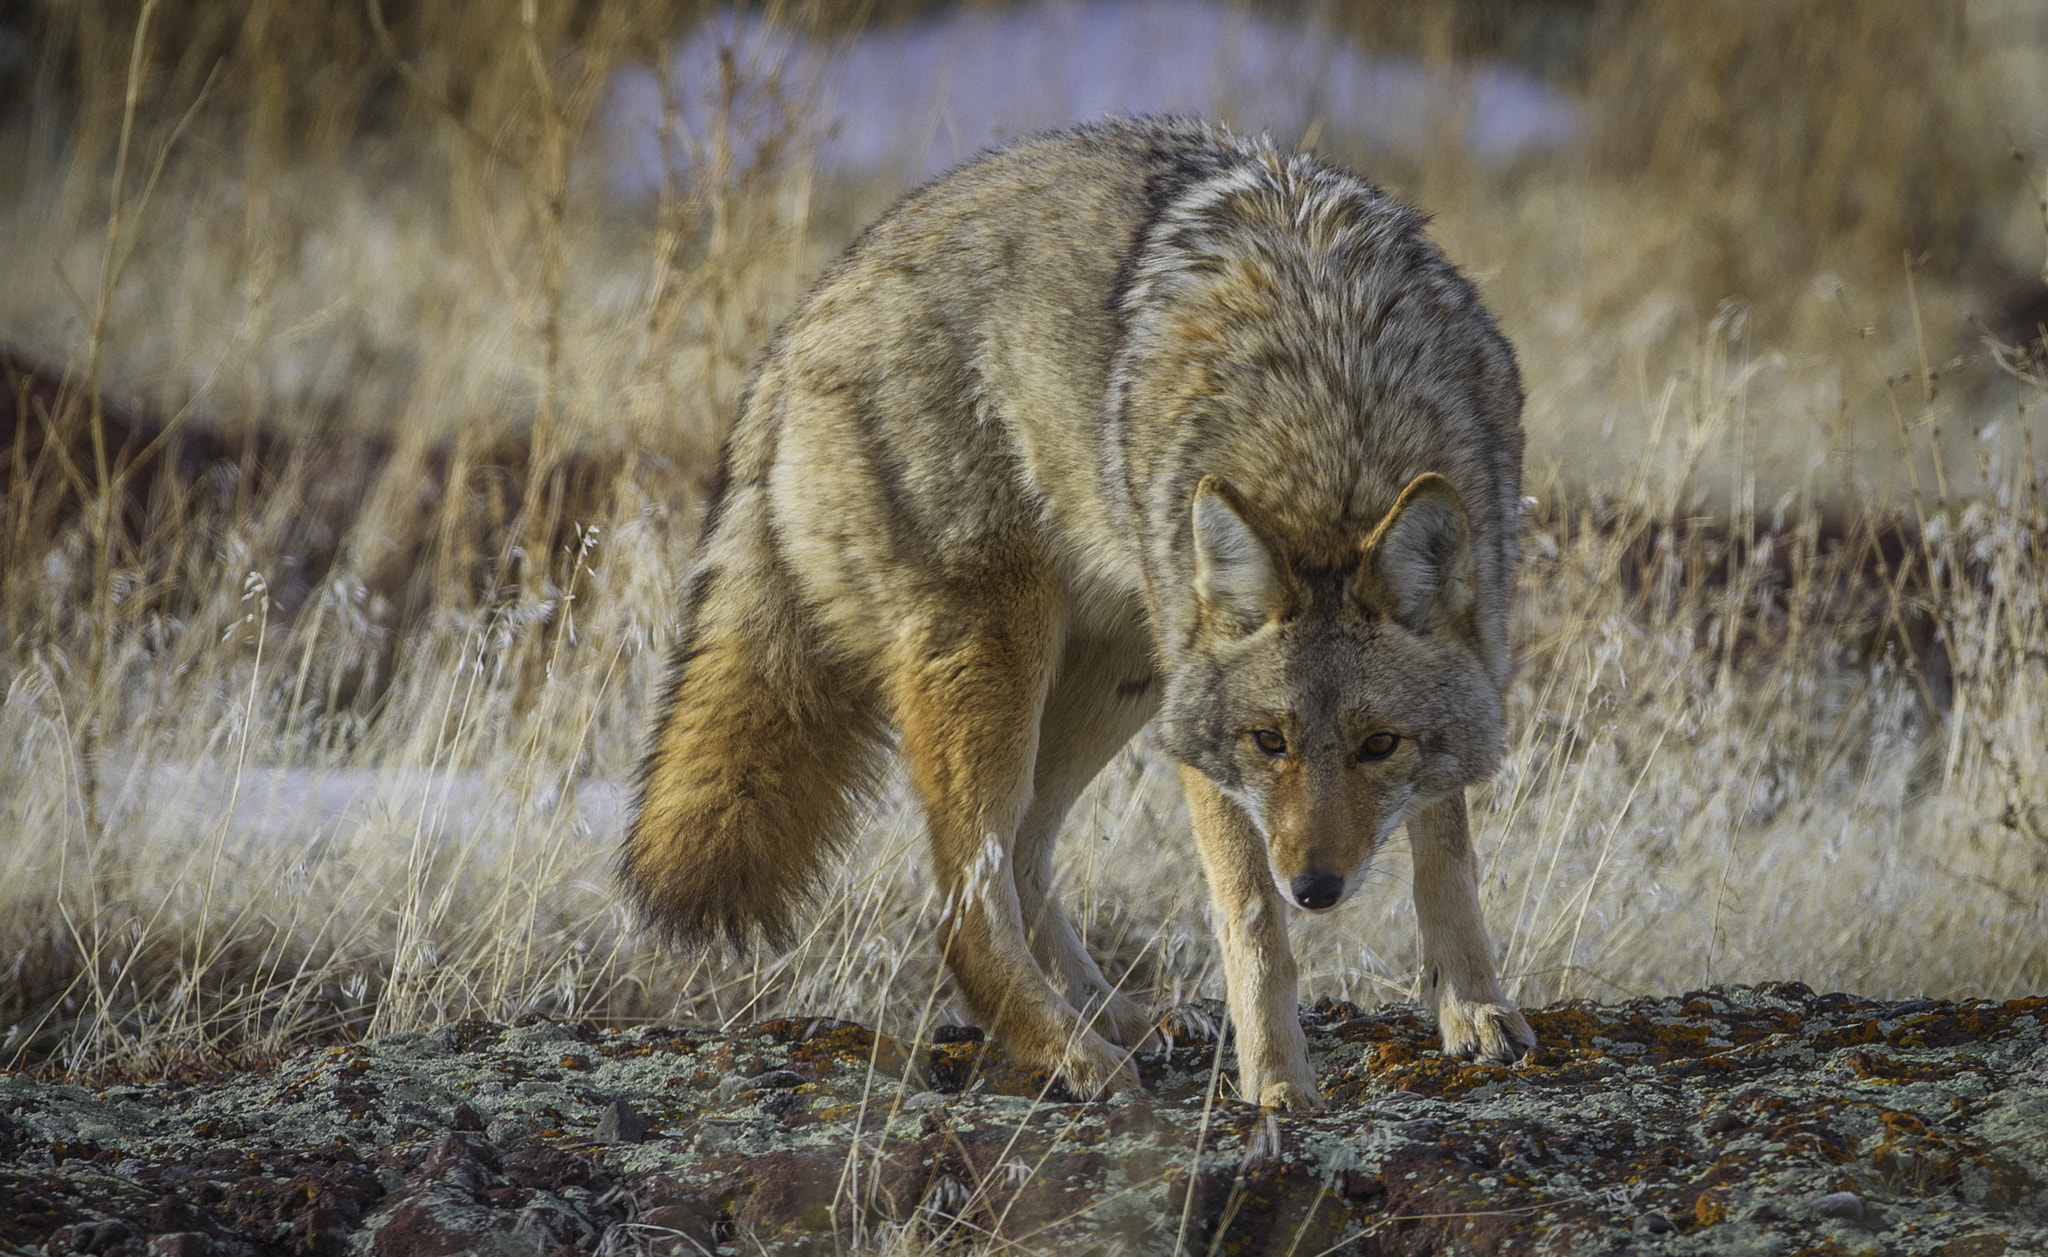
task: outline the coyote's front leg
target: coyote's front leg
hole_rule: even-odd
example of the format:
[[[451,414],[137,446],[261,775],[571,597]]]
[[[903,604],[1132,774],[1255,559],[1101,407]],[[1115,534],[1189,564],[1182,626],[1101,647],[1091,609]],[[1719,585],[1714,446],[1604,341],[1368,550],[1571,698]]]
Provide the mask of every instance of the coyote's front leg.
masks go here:
[[[1225,797],[1208,777],[1192,767],[1180,768],[1193,829],[1210,889],[1225,965],[1228,1009],[1234,1028],[1240,1072],[1240,1095],[1263,1106],[1300,1110],[1322,1106],[1308,1054],[1297,1002],[1297,973],[1287,935],[1282,902],[1270,871],[1266,844],[1241,809]]]
[[[1030,951],[1017,885],[1015,840],[1028,798],[1056,626],[1055,595],[1050,573],[1028,561],[978,582],[975,600],[947,608],[908,633],[892,667],[897,711],[913,783],[927,814],[936,880],[944,901],[940,943],[963,998],[1006,1050],[1025,1065],[1054,1070],[1081,1096],[1137,1087],[1140,1079],[1126,1055],[1090,1029],[1054,988]]]
[[[1422,811],[1408,824],[1413,855],[1413,891],[1423,945],[1425,974],[1446,1055],[1505,1063],[1517,1060],[1534,1047],[1535,1037],[1523,1015],[1510,1003],[1498,985],[1490,942],[1480,911],[1466,805],[1462,791]]]

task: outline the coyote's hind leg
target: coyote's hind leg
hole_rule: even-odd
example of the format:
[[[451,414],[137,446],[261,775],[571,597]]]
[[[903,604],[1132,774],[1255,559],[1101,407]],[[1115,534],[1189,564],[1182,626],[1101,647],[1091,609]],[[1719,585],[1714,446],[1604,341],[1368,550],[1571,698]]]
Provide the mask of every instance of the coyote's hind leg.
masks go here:
[[[1154,1032],[1154,1023],[1137,1001],[1108,982],[1053,893],[1053,854],[1062,821],[1077,797],[1157,709],[1157,686],[1151,679],[1152,662],[1143,637],[1134,634],[1129,639],[1070,638],[1044,705],[1030,806],[1018,831],[1015,860],[1017,888],[1033,956],[1070,1005],[1095,1029],[1123,1046],[1136,1048]]]
[[[936,879],[945,902],[940,939],[950,968],[967,1003],[1010,1053],[1027,1065],[1056,1070],[1078,1093],[1089,1094],[1137,1086],[1137,1075],[1124,1054],[1090,1029],[1057,992],[1030,952],[1014,869],[1017,829],[1026,809],[1057,629],[1057,593],[1050,570],[1033,554],[987,569],[906,633],[890,670],[904,753],[928,819]]]

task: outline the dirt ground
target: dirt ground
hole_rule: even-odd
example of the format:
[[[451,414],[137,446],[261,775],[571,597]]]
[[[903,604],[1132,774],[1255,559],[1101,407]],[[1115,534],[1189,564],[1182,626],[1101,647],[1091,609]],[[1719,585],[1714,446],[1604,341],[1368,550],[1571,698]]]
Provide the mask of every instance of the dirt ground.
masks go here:
[[[1414,1008],[1303,1010],[1329,1108],[1301,1118],[1262,1111],[1229,1095],[1233,1058],[1202,1031],[1221,1008],[1193,1006],[1174,1019],[1192,1038],[1144,1062],[1146,1090],[1081,1104],[958,1026],[911,1046],[841,1021],[776,1020],[731,1032],[651,1026],[617,1031],[540,1019],[509,1027],[480,1021],[295,1055],[264,1071],[95,1089],[0,1077],[0,1246],[11,1252],[136,1257],[370,1253],[390,1255],[883,1251],[1210,1253],[2015,1253],[2048,1251],[2048,999],[1887,1003],[1778,983],[1603,1005],[1576,1001],[1531,1014],[1542,1043],[1534,1060],[1509,1069],[1443,1059]]]

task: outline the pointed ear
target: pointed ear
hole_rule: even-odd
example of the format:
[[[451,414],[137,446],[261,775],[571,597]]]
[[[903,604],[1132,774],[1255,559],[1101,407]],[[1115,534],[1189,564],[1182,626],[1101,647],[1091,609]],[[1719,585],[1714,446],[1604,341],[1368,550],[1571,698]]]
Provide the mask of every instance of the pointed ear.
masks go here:
[[[1283,613],[1286,597],[1281,573],[1269,548],[1246,521],[1233,491],[1215,475],[1205,476],[1196,489],[1192,508],[1194,549],[1196,562],[1195,590],[1203,611],[1235,625],[1243,632],[1251,632]]]
[[[1356,597],[1369,608],[1389,616],[1416,633],[1429,633],[1461,619],[1472,603],[1474,574],[1467,513],[1450,481],[1435,473],[1425,473],[1412,480],[1363,546],[1364,554]]]

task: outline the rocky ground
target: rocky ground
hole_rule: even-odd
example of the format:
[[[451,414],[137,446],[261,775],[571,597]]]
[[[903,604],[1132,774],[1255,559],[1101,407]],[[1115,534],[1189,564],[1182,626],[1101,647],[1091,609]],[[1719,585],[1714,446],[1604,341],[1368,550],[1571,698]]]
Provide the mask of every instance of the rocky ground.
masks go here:
[[[1232,1062],[1202,1042],[1146,1063],[1147,1092],[1080,1104],[958,1028],[914,1048],[844,1022],[784,1020],[729,1033],[661,1027],[602,1032],[586,1024],[463,1022],[436,1032],[304,1052],[263,1073],[96,1090],[0,1076],[0,1249],[59,1257],[253,1257],[257,1254],[526,1255],[923,1251],[1193,1253],[1938,1253],[1958,1257],[2048,1252],[2048,1000],[1885,1003],[1776,983],[1610,1005],[1566,1004],[1530,1015],[1542,1042],[1536,1059],[1509,1069],[1444,1060],[1414,1010],[1322,1005],[1303,1014],[1330,1109],[1304,1118],[1265,1112],[1228,1095]]]

